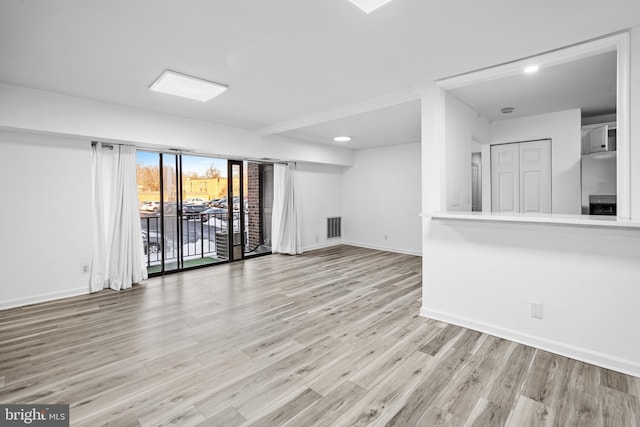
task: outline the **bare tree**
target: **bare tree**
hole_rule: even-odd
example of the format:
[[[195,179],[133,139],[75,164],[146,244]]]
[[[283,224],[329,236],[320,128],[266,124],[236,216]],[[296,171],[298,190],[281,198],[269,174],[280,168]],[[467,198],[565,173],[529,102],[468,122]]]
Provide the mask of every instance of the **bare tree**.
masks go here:
[[[209,168],[206,169],[205,174],[205,178],[221,178],[222,176],[221,172],[216,168],[214,164],[210,164]]]
[[[159,170],[159,166],[150,166],[136,165],[137,182],[138,188],[142,191],[159,191],[160,177]]]

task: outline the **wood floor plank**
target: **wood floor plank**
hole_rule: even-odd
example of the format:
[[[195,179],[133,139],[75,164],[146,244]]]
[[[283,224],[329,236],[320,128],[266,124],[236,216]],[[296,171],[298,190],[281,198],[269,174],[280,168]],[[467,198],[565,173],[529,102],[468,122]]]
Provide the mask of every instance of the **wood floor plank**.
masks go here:
[[[495,379],[485,390],[483,395],[487,400],[499,405],[513,407],[516,403],[526,377],[527,372],[533,358],[535,351],[533,348],[518,344],[513,343],[513,350],[498,368],[499,372]]]
[[[418,315],[421,305],[422,261],[420,257],[340,245],[291,256],[273,255],[150,279],[124,292],[107,291],[0,311],[0,403],[69,403],[72,426],[320,426],[541,426],[590,425],[640,427],[640,379]]]
[[[323,397],[323,396],[309,388],[307,388],[287,402],[276,407],[276,409],[247,425],[258,427],[275,427],[280,426],[286,423],[308,407]]]
[[[566,358],[549,353],[541,350],[536,350],[530,373],[527,377],[522,394],[536,401],[553,406],[559,406],[559,402],[562,398],[561,392],[568,382],[570,361]]]
[[[503,357],[509,343],[501,338],[491,337],[485,340],[477,352],[470,357],[468,362],[461,368],[460,373],[447,384],[440,395],[434,402],[435,406],[464,420],[468,417],[475,406],[487,384],[491,382],[491,378],[497,374],[498,364]]]
[[[439,334],[427,343],[420,348],[419,350],[427,354],[434,356],[438,354],[448,343],[453,343],[460,334],[462,332],[462,328],[454,325],[447,325]]]
[[[550,427],[554,426],[554,412],[553,408],[524,396],[520,396],[516,405],[508,421],[507,426],[510,427]]]
[[[402,408],[409,396],[415,388],[434,366],[439,361],[435,358],[419,351],[413,351],[391,375],[386,376],[369,391],[364,398],[357,402],[336,420],[336,425],[359,426],[374,425],[384,425]]]
[[[288,426],[303,426],[308,427],[332,425],[342,412],[347,409],[367,392],[357,385],[349,381],[346,381],[325,396],[315,402],[288,422],[283,425]]]
[[[195,427],[210,427],[214,426],[219,427],[237,427],[243,425],[246,421],[238,411],[234,407],[230,407],[223,410],[202,422]]]
[[[602,391],[604,398],[602,402],[602,425],[613,426],[619,426],[640,427],[640,404],[634,396],[612,389],[604,387]]]
[[[567,387],[562,394],[558,407],[563,409],[556,414],[555,420],[556,424],[564,426],[589,427],[598,427],[604,425],[603,419],[603,415],[601,407],[602,401],[596,397],[582,391]]]

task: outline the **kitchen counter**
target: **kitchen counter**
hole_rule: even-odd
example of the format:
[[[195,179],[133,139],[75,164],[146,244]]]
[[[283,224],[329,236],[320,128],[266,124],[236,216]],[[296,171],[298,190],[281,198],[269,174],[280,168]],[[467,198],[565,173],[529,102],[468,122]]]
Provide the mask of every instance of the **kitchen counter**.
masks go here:
[[[636,220],[621,218],[614,216],[572,215],[566,214],[525,214],[503,213],[475,212],[436,212],[438,213],[421,214],[422,217],[438,220],[454,220],[498,222],[509,223],[509,222],[575,226],[580,227],[626,229],[640,231],[640,220]]]

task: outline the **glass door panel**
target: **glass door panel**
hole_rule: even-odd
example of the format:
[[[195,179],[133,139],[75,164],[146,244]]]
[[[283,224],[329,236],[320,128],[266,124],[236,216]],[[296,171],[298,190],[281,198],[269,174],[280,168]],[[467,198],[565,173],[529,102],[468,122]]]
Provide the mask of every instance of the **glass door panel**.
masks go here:
[[[227,160],[196,156],[183,156],[181,157],[182,171],[181,189],[182,201],[182,250],[183,268],[189,268],[212,264],[228,260],[228,249],[225,243],[227,214],[226,207],[226,201],[228,193],[227,178]]]
[[[178,227],[177,215],[178,181],[177,156],[139,151],[136,154],[139,209],[145,257],[149,274],[155,274],[178,269],[179,252]]]
[[[165,248],[163,252],[163,263],[161,272],[167,272],[182,269],[181,260],[180,221],[179,219],[180,211],[180,194],[179,192],[180,182],[178,178],[180,175],[180,167],[178,155],[164,154],[159,154],[162,173],[161,180],[161,199],[162,207],[160,219],[162,234],[164,236]]]
[[[231,244],[229,256],[232,261],[243,259],[245,242],[244,193],[243,162],[237,161],[229,160],[230,179],[229,184],[229,232],[231,236]]]

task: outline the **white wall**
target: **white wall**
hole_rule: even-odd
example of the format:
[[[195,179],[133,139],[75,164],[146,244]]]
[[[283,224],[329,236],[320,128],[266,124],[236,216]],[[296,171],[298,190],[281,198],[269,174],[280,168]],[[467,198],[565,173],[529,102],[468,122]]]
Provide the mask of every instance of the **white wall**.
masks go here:
[[[419,143],[358,150],[355,154],[354,166],[345,168],[343,176],[343,236],[345,243],[371,248],[418,255],[421,254],[421,221],[419,216],[421,195],[421,147]]]
[[[353,165],[353,151],[348,149],[304,142],[280,136],[262,137],[247,130],[147,111],[33,89],[0,83],[0,128],[19,129],[31,131],[87,137],[107,141],[128,141],[139,147],[164,148],[182,148],[192,150],[199,154],[206,154],[226,158],[273,158],[290,161],[301,161],[341,165]]]
[[[551,139],[552,157],[552,212],[560,214],[581,214],[580,164],[581,156],[581,112],[579,108],[565,111],[491,122],[490,131],[491,144],[498,144],[545,139]],[[486,185],[486,190],[490,190],[490,181]]]
[[[592,363],[640,376],[640,340],[635,339],[640,318],[640,250],[640,231],[603,229],[573,226],[514,223],[495,224],[481,221],[433,220],[425,217],[423,221],[423,299],[422,315],[447,321],[549,350]],[[438,107],[444,105],[442,90],[434,84],[423,89],[422,143],[423,171],[423,212],[434,212],[444,208],[441,164],[445,161],[439,131],[443,126]],[[633,217],[640,221],[640,193],[634,184],[640,181],[640,81],[640,29],[634,28],[631,34],[631,140],[632,194],[631,201]],[[544,318],[538,321],[529,317],[529,303],[534,299],[544,304]]]
[[[446,114],[446,173],[446,211],[471,211],[471,151],[478,151],[479,144],[489,142],[489,122],[472,109],[450,94],[446,94],[445,102]]]
[[[640,220],[640,135],[640,27],[634,27],[630,33],[630,47],[631,51],[630,66],[631,85],[629,94],[630,102],[630,112],[629,116],[630,124],[630,139],[631,143],[630,158],[630,168],[631,180],[630,191],[632,195],[631,200],[631,217]]]
[[[343,239],[327,239],[327,217],[342,216],[342,168],[335,166],[304,163],[297,163],[297,182],[301,203],[301,237],[303,250],[308,250],[340,243]]]
[[[17,133],[0,131],[0,173],[2,208],[0,212],[0,272],[2,284],[0,288],[0,309],[89,292],[88,274],[83,272],[83,265],[90,265],[92,244],[91,235],[91,159],[89,143],[81,144],[69,138]]]
[[[325,164],[324,168],[317,165],[302,168],[302,187],[310,189],[302,210],[309,229],[304,229],[303,244],[308,247],[315,243],[315,234],[319,234],[320,243],[327,238],[325,233],[318,233],[327,215],[340,215],[340,166],[353,164],[353,150],[308,143],[278,136],[262,137],[248,130],[156,113],[23,87],[0,83],[0,129],[1,133],[0,178],[5,183],[0,190],[0,199],[4,200],[0,226],[3,244],[0,255],[3,285],[0,289],[0,309],[88,292],[88,275],[82,272],[82,266],[90,263],[92,243],[91,226],[91,169],[90,140],[97,139],[104,141],[129,142],[141,148],[185,148],[199,153],[232,158],[271,158]],[[326,206],[312,195],[331,201]]]

